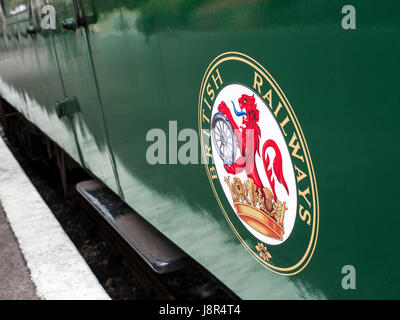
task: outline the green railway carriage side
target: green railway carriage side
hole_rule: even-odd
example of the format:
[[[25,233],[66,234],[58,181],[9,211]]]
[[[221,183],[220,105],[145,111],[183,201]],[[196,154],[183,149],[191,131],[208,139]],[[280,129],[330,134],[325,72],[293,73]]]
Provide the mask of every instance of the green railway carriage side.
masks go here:
[[[351,1],[357,11],[357,30],[344,30],[341,25],[343,1],[223,0],[66,0],[36,1],[21,0],[32,5],[30,10],[13,15],[12,20],[3,12],[0,40],[0,94],[58,144],[86,169],[90,171],[171,240],[205,267],[241,298],[267,299],[282,298],[398,298],[399,275],[395,272],[399,259],[394,250],[399,219],[396,202],[400,172],[396,169],[400,159],[398,144],[399,94],[397,76],[400,66],[399,20],[396,13],[400,7],[396,1]],[[174,134],[185,128],[199,130],[199,91],[214,58],[228,52],[239,52],[230,69],[220,69],[221,82],[211,82],[205,94],[211,104],[211,89],[245,83],[246,79],[246,60],[258,68],[246,87],[261,98],[275,116],[279,114],[279,102],[289,100],[295,114],[290,124],[277,117],[280,126],[289,133],[289,126],[299,123],[301,128],[294,130],[297,140],[289,141],[290,155],[301,160],[308,146],[315,172],[315,193],[319,198],[320,225],[316,249],[308,265],[297,275],[284,276],[270,271],[245,249],[252,240],[250,235],[242,238],[242,244],[226,219],[214,194],[203,165],[183,165],[170,153],[166,159],[176,163],[155,166],[147,162],[146,153],[149,143],[146,139],[147,131],[156,128],[172,135],[167,147],[174,143],[183,144]],[[57,13],[57,29],[41,30],[35,35],[26,35],[26,29],[31,25],[40,26],[41,7],[46,3],[54,5]],[[88,25],[71,30],[63,29],[60,22],[75,17],[74,4],[84,4],[89,16]],[[299,190],[298,199],[304,200],[296,212],[294,232],[306,227],[308,217],[304,210],[307,203],[307,186]],[[55,102],[66,97],[79,104],[79,111],[69,117],[57,118]],[[341,269],[352,264],[357,270],[357,290],[343,290]],[[275,78],[276,92],[284,92],[285,97],[268,96],[267,76],[260,81],[263,68]],[[282,246],[267,245],[273,249],[272,260],[289,264],[291,250],[277,252]],[[301,172],[297,166],[296,179],[303,180]],[[308,141],[297,149],[296,141]],[[170,121],[176,121],[177,128],[171,127]]]
[[[45,1],[35,1],[37,5],[32,7],[32,11],[23,11],[9,18],[2,10],[2,27],[0,73],[0,85],[1,95],[30,121],[36,125],[71,156],[75,160],[79,163],[79,154],[73,133],[71,122],[67,119],[58,119],[54,107],[56,101],[64,96],[64,92],[60,76],[53,44],[53,37],[48,31],[39,32],[34,36],[27,35],[26,30],[30,25],[40,25],[40,13]],[[25,4],[30,3],[25,0]]]

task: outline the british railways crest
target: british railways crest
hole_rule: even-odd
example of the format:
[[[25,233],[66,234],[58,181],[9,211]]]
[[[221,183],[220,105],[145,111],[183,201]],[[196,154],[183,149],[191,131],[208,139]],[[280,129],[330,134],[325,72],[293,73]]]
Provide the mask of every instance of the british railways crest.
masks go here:
[[[265,267],[276,273],[284,275],[293,275],[304,269],[312,257],[317,242],[319,218],[318,196],[313,166],[305,139],[299,123],[289,102],[277,83],[263,66],[253,59],[241,53],[235,52],[227,52],[217,57],[209,66],[203,78],[199,98],[198,116],[203,158],[210,183],[218,204],[227,221],[237,237],[252,256]]]

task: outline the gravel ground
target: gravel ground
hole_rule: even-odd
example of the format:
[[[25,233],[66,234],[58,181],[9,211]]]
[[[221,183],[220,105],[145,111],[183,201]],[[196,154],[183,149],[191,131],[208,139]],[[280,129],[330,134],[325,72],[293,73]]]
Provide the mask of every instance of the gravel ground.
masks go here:
[[[58,220],[63,228],[75,245],[98,279],[112,299],[149,299],[146,289],[141,287],[123,257],[112,243],[102,235],[97,225],[90,218],[81,206],[76,196],[71,196],[65,199],[62,190],[57,169],[46,165],[41,161],[29,161],[23,151],[16,146],[9,144],[0,125],[0,132],[15,157]],[[199,265],[160,276],[162,282],[177,299],[194,300],[209,299],[231,299],[231,295],[213,280],[211,276]]]

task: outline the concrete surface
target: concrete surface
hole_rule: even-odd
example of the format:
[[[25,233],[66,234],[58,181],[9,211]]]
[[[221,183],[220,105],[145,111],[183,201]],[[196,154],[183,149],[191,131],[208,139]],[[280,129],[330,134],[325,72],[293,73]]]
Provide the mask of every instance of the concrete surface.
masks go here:
[[[106,300],[110,298],[72,242],[64,231],[55,217],[0,137],[0,200],[11,229],[14,234],[26,263],[7,267],[8,255],[16,259],[14,254],[8,249],[12,242],[6,235],[1,244],[0,250],[6,257],[0,256],[0,264],[5,266],[1,274],[7,291],[18,293],[20,288],[25,293],[23,288],[26,283],[26,267],[28,267],[33,282],[36,288],[36,294],[41,299],[58,299],[62,300],[75,299]],[[20,278],[17,273],[13,279],[12,272],[20,272],[25,273],[25,278]],[[7,225],[2,225],[3,230],[7,230]],[[28,283],[28,288],[33,286]],[[20,271],[20,265],[24,266]]]
[[[18,243],[10,227],[0,203],[0,300],[37,300],[38,298],[35,286],[30,277],[30,273],[25,261],[20,251]]]

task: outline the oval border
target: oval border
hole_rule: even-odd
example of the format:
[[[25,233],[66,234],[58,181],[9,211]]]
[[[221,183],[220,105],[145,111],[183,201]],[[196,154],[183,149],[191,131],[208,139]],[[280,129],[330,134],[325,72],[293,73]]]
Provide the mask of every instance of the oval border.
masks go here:
[[[204,164],[211,187],[223,214],[236,236],[245,248],[261,265],[277,274],[284,275],[294,275],[300,272],[307,266],[313,255],[316,247],[318,237],[319,225],[319,204],[318,193],[314,169],[308,147],[304,135],[297,118],[289,101],[275,80],[263,66],[251,57],[239,52],[225,52],[216,57],[208,66],[202,80],[199,94],[198,111],[198,116],[199,136],[201,148],[201,152],[204,159]],[[296,264],[287,268],[283,268],[275,266],[265,261],[250,248],[240,235],[231,221],[222,204],[213,182],[211,178],[204,148],[202,136],[202,125],[201,116],[202,104],[205,88],[205,84],[214,69],[223,62],[233,60],[246,63],[251,67],[259,72],[269,83],[280,98],[285,107],[298,135],[298,138],[304,152],[308,171],[310,175],[310,183],[312,191],[313,202],[313,221],[312,232],[306,252]]]

